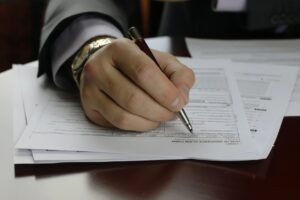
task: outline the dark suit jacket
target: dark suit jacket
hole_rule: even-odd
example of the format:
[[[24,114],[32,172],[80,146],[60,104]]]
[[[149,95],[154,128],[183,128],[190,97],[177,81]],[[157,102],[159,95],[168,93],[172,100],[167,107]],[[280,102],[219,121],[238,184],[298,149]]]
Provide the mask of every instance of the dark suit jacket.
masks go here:
[[[282,37],[299,36],[300,31],[299,27],[300,21],[300,0],[248,0],[247,11],[244,13],[216,13],[211,10],[211,0],[191,0],[184,3],[166,3],[165,5],[159,32],[160,35],[178,35],[199,37],[206,38],[243,38],[258,37],[262,38],[278,36]],[[105,19],[111,22],[123,32],[127,29],[128,25],[135,25],[134,22],[139,13],[139,0],[51,0],[46,11],[44,26],[42,32],[39,62],[39,75],[46,72],[52,81],[50,50],[52,43],[63,30],[78,16],[88,13]],[[274,34],[276,28],[282,25],[288,25],[284,32],[280,34]]]

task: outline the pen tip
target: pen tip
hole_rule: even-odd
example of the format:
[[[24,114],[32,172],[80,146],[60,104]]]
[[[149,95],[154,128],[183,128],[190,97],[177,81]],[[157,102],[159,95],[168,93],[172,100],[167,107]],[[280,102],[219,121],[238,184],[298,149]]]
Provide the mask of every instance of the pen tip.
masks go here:
[[[188,128],[189,132],[193,134],[193,129],[191,125],[192,124],[188,124]]]

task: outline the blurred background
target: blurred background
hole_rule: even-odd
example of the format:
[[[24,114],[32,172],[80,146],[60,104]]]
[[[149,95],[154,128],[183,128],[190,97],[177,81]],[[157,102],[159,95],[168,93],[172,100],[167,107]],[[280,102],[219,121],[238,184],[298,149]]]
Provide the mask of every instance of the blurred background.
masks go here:
[[[13,63],[26,63],[37,59],[38,55],[40,35],[43,22],[44,13],[48,0],[0,0],[0,72],[7,70],[11,67]],[[146,37],[153,36],[157,31],[158,27],[156,22],[161,19],[162,3],[158,1],[140,0],[141,12],[141,22],[144,26],[138,25]]]
[[[10,68],[13,63],[25,63],[33,60],[37,58],[40,33],[42,25],[44,12],[47,1],[45,0],[1,0],[0,3],[0,72]]]

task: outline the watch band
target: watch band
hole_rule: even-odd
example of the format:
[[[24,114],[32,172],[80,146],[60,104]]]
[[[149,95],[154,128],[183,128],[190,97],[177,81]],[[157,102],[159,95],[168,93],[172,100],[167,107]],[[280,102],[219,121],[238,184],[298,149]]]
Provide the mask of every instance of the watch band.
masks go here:
[[[106,36],[102,36],[93,39],[88,42],[82,47],[76,55],[72,63],[71,68],[73,78],[78,88],[79,88],[80,84],[80,76],[85,64],[91,55],[104,46],[111,43],[115,38],[114,37]]]

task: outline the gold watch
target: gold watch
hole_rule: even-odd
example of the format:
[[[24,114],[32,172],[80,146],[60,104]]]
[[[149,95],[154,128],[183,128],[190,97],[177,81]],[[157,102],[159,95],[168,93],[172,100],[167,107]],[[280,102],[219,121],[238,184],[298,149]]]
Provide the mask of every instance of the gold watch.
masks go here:
[[[76,55],[72,63],[71,68],[73,78],[78,88],[79,88],[80,80],[80,76],[84,66],[89,57],[95,52],[104,46],[111,43],[115,38],[107,36],[102,36],[93,39],[83,46],[79,52]]]

